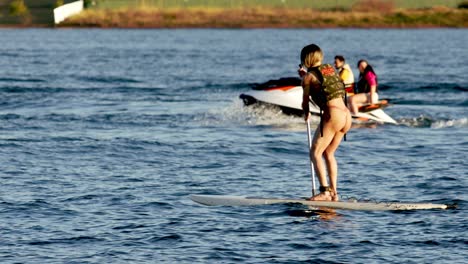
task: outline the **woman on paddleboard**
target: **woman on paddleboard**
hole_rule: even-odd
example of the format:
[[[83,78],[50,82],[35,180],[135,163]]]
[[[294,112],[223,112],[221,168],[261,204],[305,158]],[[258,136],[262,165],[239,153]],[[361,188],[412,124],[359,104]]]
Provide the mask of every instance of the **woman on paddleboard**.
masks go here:
[[[310,153],[320,184],[320,193],[310,198],[310,200],[319,201],[338,201],[337,186],[337,162],[335,158],[335,152],[344,136],[351,126],[351,115],[344,102],[345,92],[343,83],[331,64],[322,64],[323,57],[323,53],[318,45],[313,44],[303,47],[301,53],[301,66],[298,72],[302,79],[303,95],[302,108],[307,122],[310,116],[309,107],[309,102],[310,98],[321,108],[321,118],[320,125],[315,132],[313,139]],[[327,170],[329,184],[327,181]]]

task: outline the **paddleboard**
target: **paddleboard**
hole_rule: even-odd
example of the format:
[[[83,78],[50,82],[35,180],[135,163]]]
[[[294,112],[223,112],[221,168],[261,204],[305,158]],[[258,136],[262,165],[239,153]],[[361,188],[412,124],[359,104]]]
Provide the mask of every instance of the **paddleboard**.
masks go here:
[[[388,202],[370,202],[348,201],[340,201],[336,202],[324,201],[311,201],[303,199],[292,199],[270,198],[249,197],[243,196],[215,195],[190,195],[191,200],[200,204],[211,206],[251,206],[260,205],[283,204],[301,204],[309,207],[318,208],[340,209],[345,210],[383,211],[408,210],[441,209],[446,209],[450,206],[443,204],[421,203],[410,203]]]

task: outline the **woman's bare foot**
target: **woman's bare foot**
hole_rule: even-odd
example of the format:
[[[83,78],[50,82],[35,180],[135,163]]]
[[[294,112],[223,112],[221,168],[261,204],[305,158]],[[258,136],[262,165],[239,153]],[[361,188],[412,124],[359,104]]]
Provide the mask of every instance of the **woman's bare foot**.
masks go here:
[[[339,201],[339,197],[337,193],[336,192],[332,192],[331,194],[332,198],[332,201],[336,202]]]
[[[329,191],[324,191],[326,192],[322,192],[310,198],[309,200],[314,201],[332,201],[333,199],[332,193]]]

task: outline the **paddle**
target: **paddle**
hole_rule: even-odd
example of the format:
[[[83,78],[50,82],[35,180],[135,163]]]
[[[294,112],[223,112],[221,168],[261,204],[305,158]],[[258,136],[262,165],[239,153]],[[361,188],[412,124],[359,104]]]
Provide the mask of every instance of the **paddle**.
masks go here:
[[[311,170],[312,184],[312,195],[315,196],[315,177],[314,166],[313,162],[311,158],[312,150],[311,151],[312,143],[310,128],[310,120],[311,119],[307,118],[307,132],[308,136],[309,154],[310,166]]]

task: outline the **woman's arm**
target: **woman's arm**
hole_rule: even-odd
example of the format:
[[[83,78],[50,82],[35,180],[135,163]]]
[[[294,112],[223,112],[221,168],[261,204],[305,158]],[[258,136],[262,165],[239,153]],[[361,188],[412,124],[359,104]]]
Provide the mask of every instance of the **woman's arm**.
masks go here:
[[[305,120],[309,119],[308,118],[309,110],[309,105],[310,87],[310,77],[307,76],[311,74],[305,75],[302,81],[303,92],[302,103],[302,108],[305,116]]]
[[[378,101],[378,97],[376,92],[377,90],[377,85],[371,85],[370,88],[370,102],[369,102],[370,104],[377,103]]]
[[[308,73],[303,77],[302,84],[303,89],[302,108],[303,109],[305,116],[305,120],[307,120],[310,113],[309,108],[309,102],[311,94],[315,93],[320,92],[320,85],[321,85],[317,78],[314,74]]]

